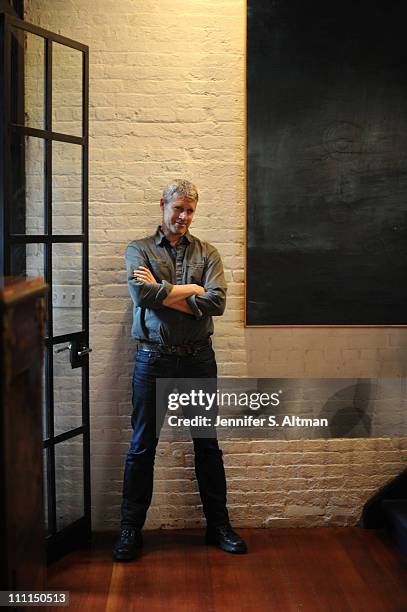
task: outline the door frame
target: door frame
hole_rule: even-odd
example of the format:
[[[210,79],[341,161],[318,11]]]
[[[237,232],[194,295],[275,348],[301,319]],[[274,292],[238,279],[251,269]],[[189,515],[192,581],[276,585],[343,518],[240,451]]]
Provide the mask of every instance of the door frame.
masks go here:
[[[47,298],[48,326],[49,332],[45,341],[47,358],[45,362],[46,382],[45,394],[48,419],[48,427],[44,442],[44,450],[48,457],[47,466],[47,489],[49,532],[47,539],[47,556],[50,561],[62,555],[75,545],[90,542],[91,532],[90,452],[89,383],[89,358],[86,354],[82,359],[82,425],[56,436],[54,434],[53,372],[53,345],[74,341],[85,347],[89,347],[89,237],[88,214],[89,138],[89,46],[26,22],[3,12],[0,16],[0,103],[5,111],[0,121],[0,235],[4,242],[0,250],[0,274],[4,276],[10,275],[11,265],[11,246],[17,244],[44,244],[45,281],[51,286]],[[12,202],[11,173],[13,161],[11,157],[11,134],[36,137],[43,140],[45,146],[44,181],[44,234],[11,234],[11,210]],[[45,97],[44,104],[45,124],[43,130],[12,122],[11,95],[11,32],[13,28],[31,33],[44,39],[45,78],[44,89]],[[81,191],[82,213],[82,234],[52,234],[52,142],[65,142],[81,146],[82,156],[82,187]],[[53,245],[63,243],[82,243],[82,331],[53,337],[52,250]],[[53,42],[82,51],[82,137],[52,131],[52,52]],[[57,532],[56,509],[55,464],[55,445],[72,438],[83,435],[83,490],[84,516]]]

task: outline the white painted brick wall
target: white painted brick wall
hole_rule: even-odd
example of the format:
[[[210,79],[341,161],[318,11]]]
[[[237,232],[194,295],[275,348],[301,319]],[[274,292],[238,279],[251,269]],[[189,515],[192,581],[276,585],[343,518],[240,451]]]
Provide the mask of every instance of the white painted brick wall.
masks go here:
[[[243,329],[245,180],[245,139],[244,106],[245,78],[244,43],[245,3],[241,0],[27,0],[27,20],[90,45],[90,125],[91,335],[93,348],[91,378],[93,517],[95,529],[116,528],[119,516],[123,464],[130,434],[130,385],[134,348],[130,338],[131,310],[123,269],[123,253],[128,241],[152,232],[160,219],[158,202],[163,184],[175,176],[184,176],[198,183],[200,202],[192,231],[215,244],[222,254],[229,284],[229,300],[225,316],[216,321],[215,345],[222,375],[270,377],[405,377],[407,365],[407,329]],[[407,466],[407,441],[403,439],[284,441],[229,440],[223,444],[229,487],[229,507],[235,525],[335,525],[354,524],[366,499],[376,488]],[[202,524],[190,443],[161,443],[158,450],[154,497],[147,526],[183,527]],[[77,105],[68,92],[59,91],[60,121],[75,122]]]

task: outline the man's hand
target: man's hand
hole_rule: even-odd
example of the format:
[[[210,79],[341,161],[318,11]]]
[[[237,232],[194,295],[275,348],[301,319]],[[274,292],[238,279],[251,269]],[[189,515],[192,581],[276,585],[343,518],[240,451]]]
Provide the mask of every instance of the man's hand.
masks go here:
[[[205,293],[205,289],[204,287],[197,284],[193,284],[192,287],[194,287],[195,290],[195,294],[200,295],[204,294]]]
[[[133,275],[135,279],[144,283],[153,283],[151,284],[157,283],[152,273],[147,267],[143,266],[139,266],[137,270],[134,270]]]

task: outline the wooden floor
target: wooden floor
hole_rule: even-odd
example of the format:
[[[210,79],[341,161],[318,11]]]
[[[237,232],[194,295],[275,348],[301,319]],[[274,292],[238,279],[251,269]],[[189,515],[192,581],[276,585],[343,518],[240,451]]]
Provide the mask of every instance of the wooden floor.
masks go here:
[[[151,531],[144,534],[145,545],[141,557],[130,563],[113,563],[111,553],[112,536],[98,537],[91,549],[74,552],[48,567],[48,590],[70,590],[70,610],[106,611],[113,612],[124,611],[213,612],[267,611],[274,612],[338,612],[343,611],[370,612],[407,612],[407,562],[390,544],[383,534],[356,528],[317,528],[319,529],[239,530],[249,544],[249,553],[245,555],[232,555],[203,543],[203,530],[176,531]],[[64,608],[46,608],[60,610]]]

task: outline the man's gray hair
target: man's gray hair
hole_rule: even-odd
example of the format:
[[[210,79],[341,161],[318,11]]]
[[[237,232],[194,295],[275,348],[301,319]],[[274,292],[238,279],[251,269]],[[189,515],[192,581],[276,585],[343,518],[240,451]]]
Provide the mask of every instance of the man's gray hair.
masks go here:
[[[189,181],[182,179],[175,179],[166,185],[163,191],[163,195],[164,203],[167,204],[172,201],[173,197],[183,197],[191,199],[198,203],[198,193],[197,189],[195,185]]]

